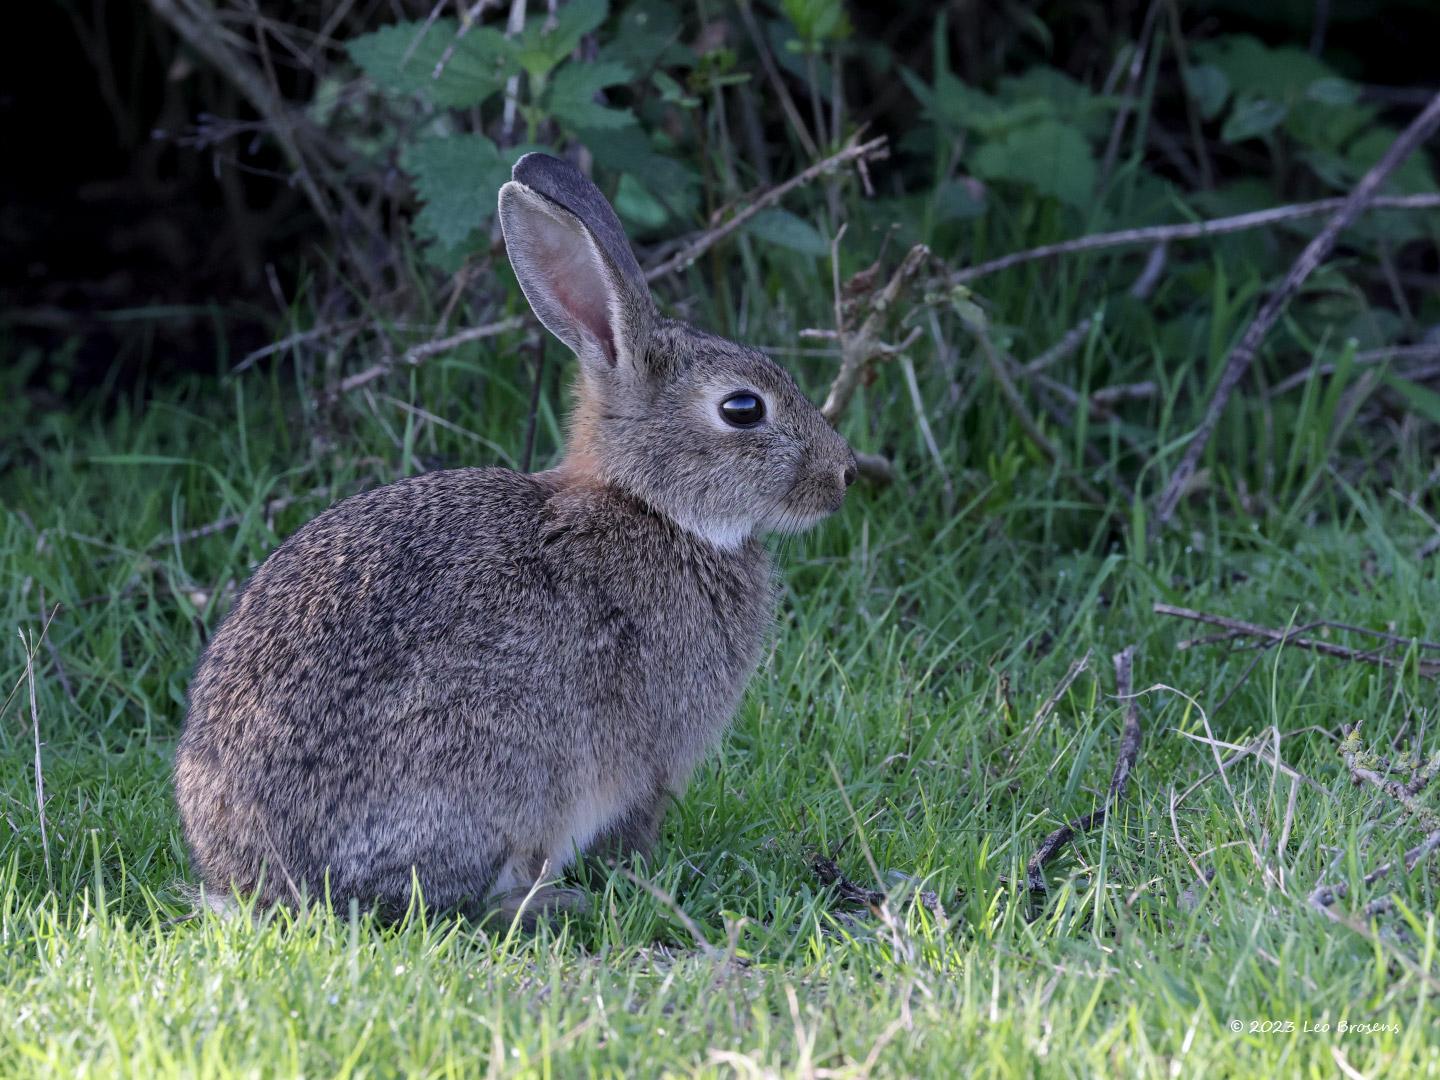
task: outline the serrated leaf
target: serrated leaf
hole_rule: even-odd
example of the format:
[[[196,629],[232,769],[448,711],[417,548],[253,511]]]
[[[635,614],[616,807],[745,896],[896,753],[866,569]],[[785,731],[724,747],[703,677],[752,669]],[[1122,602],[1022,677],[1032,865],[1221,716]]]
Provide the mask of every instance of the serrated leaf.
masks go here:
[[[478,105],[502,89],[506,80],[519,69],[515,47],[496,28],[475,26],[463,38],[455,39],[459,28],[453,19],[438,19],[428,27],[418,22],[399,23],[353,39],[345,45],[351,57],[379,87],[393,93],[419,93],[440,107],[467,107]],[[452,42],[456,46],[437,80],[434,69]]]
[[[545,101],[545,110],[574,129],[605,130],[629,126],[637,121],[629,109],[615,109],[600,105],[593,100],[597,93],[607,87],[625,83],[632,77],[630,71],[625,65],[614,62],[600,63],[567,63],[556,73],[547,90]]]
[[[1221,136],[1224,141],[1233,143],[1267,135],[1284,121],[1289,111],[1285,104],[1267,99],[1254,99],[1238,103],[1222,127]]]
[[[971,157],[971,169],[976,175],[993,180],[1010,180],[1025,183],[1041,194],[1054,197],[1069,205],[1084,208],[1092,201],[1097,172],[1090,145],[1077,130],[1053,120],[1043,120],[1010,132],[981,146]]]
[[[829,242],[811,223],[782,208],[772,207],[759,213],[744,226],[744,231],[762,241],[810,256],[826,256],[830,249]]]
[[[1203,119],[1210,120],[1216,117],[1229,99],[1230,83],[1223,71],[1211,63],[1186,68],[1184,75],[1184,82],[1187,92],[1195,103]]]
[[[492,141],[479,133],[423,139],[406,149],[401,158],[402,167],[410,174],[423,205],[414,222],[416,233],[422,239],[433,240],[445,248],[459,247],[473,231],[487,225],[496,210],[496,192],[509,177],[512,164],[524,152],[522,148],[502,154]]]

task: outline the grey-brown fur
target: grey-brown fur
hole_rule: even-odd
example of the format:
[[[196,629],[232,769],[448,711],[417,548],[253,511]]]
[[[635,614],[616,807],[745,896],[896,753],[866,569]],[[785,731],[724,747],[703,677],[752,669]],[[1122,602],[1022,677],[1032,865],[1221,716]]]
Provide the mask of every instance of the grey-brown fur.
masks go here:
[[[548,472],[525,476],[501,469],[462,469],[414,477],[343,501],[293,534],[257,571],[199,662],[176,764],[177,799],[197,870],[210,893],[253,895],[266,904],[324,891],[396,914],[409,904],[415,879],[429,905],[512,908],[543,874],[555,877],[577,851],[623,854],[652,844],[665,808],[730,720],[773,620],[773,567],[757,533],[805,527],[837,508],[854,473],[852,453],[782,371],[762,354],[658,316],[614,215],[591,184],[565,163],[530,154],[501,191],[501,217],[512,261],[536,313],[581,358],[578,397],[564,463]],[[719,421],[718,402],[735,391],[757,391],[767,404],[767,423],[740,431]],[[538,905],[558,905],[564,895],[545,891]]]

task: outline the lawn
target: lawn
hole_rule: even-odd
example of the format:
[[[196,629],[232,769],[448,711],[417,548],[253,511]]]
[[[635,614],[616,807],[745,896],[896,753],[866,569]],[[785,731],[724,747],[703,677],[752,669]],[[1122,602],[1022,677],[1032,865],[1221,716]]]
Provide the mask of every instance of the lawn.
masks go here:
[[[6,709],[0,717],[0,1009],[0,1070],[6,1075],[1052,1075],[1440,1075],[1435,862],[1367,885],[1362,878],[1424,838],[1427,791],[1408,810],[1373,785],[1353,781],[1339,740],[1346,727],[1408,779],[1407,756],[1435,752],[1436,699],[1423,645],[1393,642],[1386,666],[1239,638],[1184,645],[1215,630],[1153,612],[1161,602],[1279,628],[1332,621],[1406,637],[1440,639],[1440,560],[1420,554],[1432,530],[1419,500],[1428,467],[1414,432],[1398,434],[1378,464],[1355,452],[1340,389],[1316,380],[1272,402],[1243,391],[1216,444],[1237,466],[1207,474],[1171,531],[1146,542],[1146,517],[1093,472],[1110,505],[1096,509],[1026,441],[966,342],[939,332],[916,356],[916,394],[896,369],[862,392],[844,427],[859,448],[894,454],[899,480],[858,486],[843,511],[813,534],[778,545],[786,582],[779,632],[728,737],[671,813],[651,861],[587,877],[592,912],[534,933],[417,914],[395,927],[350,910],[189,917],[186,858],[168,780],[189,672],[236,585],[287,534],[340,496],[427,468],[518,461],[528,438],[529,358],[506,337],[462,349],[325,406],[278,359],[241,374],[92,397],[71,413],[28,409],[7,423],[0,532]],[[1170,367],[1157,415],[1177,417],[1139,480],[1153,492],[1198,406],[1193,391],[1239,329],[1254,287],[1192,299],[1208,320],[1192,368]],[[1128,707],[1143,725],[1142,747],[1116,809],[1048,864],[1045,893],[1026,888],[1026,863],[1049,831],[1104,804]],[[744,325],[709,325],[776,347],[827,309],[823,294]],[[1008,340],[1043,346],[1087,311],[1073,286]],[[1144,324],[1095,332],[1076,365],[1103,348],[1149,366],[1160,342]],[[565,394],[553,361],[536,412],[535,465],[554,458]],[[1131,451],[1115,426],[1053,433],[1069,448],[1091,439],[1115,464]],[[818,400],[834,359],[779,352]],[[990,299],[1017,316],[1029,303],[1023,270]],[[1111,655],[1134,646],[1134,697],[1120,699]],[[1364,652],[1381,640],[1322,625],[1308,636]],[[1324,911],[1308,899],[1321,881],[1350,887]],[[914,421],[924,405],[935,447]]]

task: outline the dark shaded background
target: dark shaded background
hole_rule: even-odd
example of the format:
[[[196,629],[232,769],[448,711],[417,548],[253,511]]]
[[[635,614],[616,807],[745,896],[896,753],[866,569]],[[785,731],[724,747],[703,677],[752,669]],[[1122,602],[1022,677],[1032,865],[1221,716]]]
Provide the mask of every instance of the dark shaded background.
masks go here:
[[[324,262],[328,237],[292,181],[284,160],[256,127],[250,106],[190,53],[146,3],[75,2],[23,5],[0,43],[0,127],[5,165],[0,178],[0,360],[29,364],[27,386],[56,406],[104,381],[119,388],[185,371],[206,371],[268,341],[300,274]],[[1270,44],[1302,41],[1404,118],[1437,82],[1437,9],[1432,0],[1375,4],[1354,0],[1289,0],[1283,3],[1186,3],[1183,18],[1187,39],[1248,31]],[[961,76],[978,86],[1042,58],[1097,86],[1121,41],[1134,38],[1147,5],[1061,2],[1004,5],[964,1],[947,3],[953,63]],[[903,64],[928,72],[937,4],[849,4],[859,34],[884,43]],[[853,66],[847,72],[852,100],[867,102],[874,129],[900,135],[916,107],[898,79]],[[428,12],[428,2],[354,4],[335,33],[337,40],[387,22]],[[279,63],[276,75],[292,101],[309,98],[311,77],[300,65]],[[261,8],[279,22],[313,20],[332,5],[264,4]],[[1158,98],[1157,111],[1170,110],[1180,125],[1181,101]],[[1048,27],[1050,43],[1024,27]]]

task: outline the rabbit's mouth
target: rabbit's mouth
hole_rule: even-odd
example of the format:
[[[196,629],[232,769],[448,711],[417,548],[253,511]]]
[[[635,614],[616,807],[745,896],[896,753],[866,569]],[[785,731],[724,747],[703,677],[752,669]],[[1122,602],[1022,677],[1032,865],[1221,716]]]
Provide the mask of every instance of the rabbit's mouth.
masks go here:
[[[761,530],[788,535],[806,531],[823,521],[837,511],[843,503],[844,495],[842,491],[833,501],[833,505],[820,509],[787,506],[778,513],[758,523]]]

